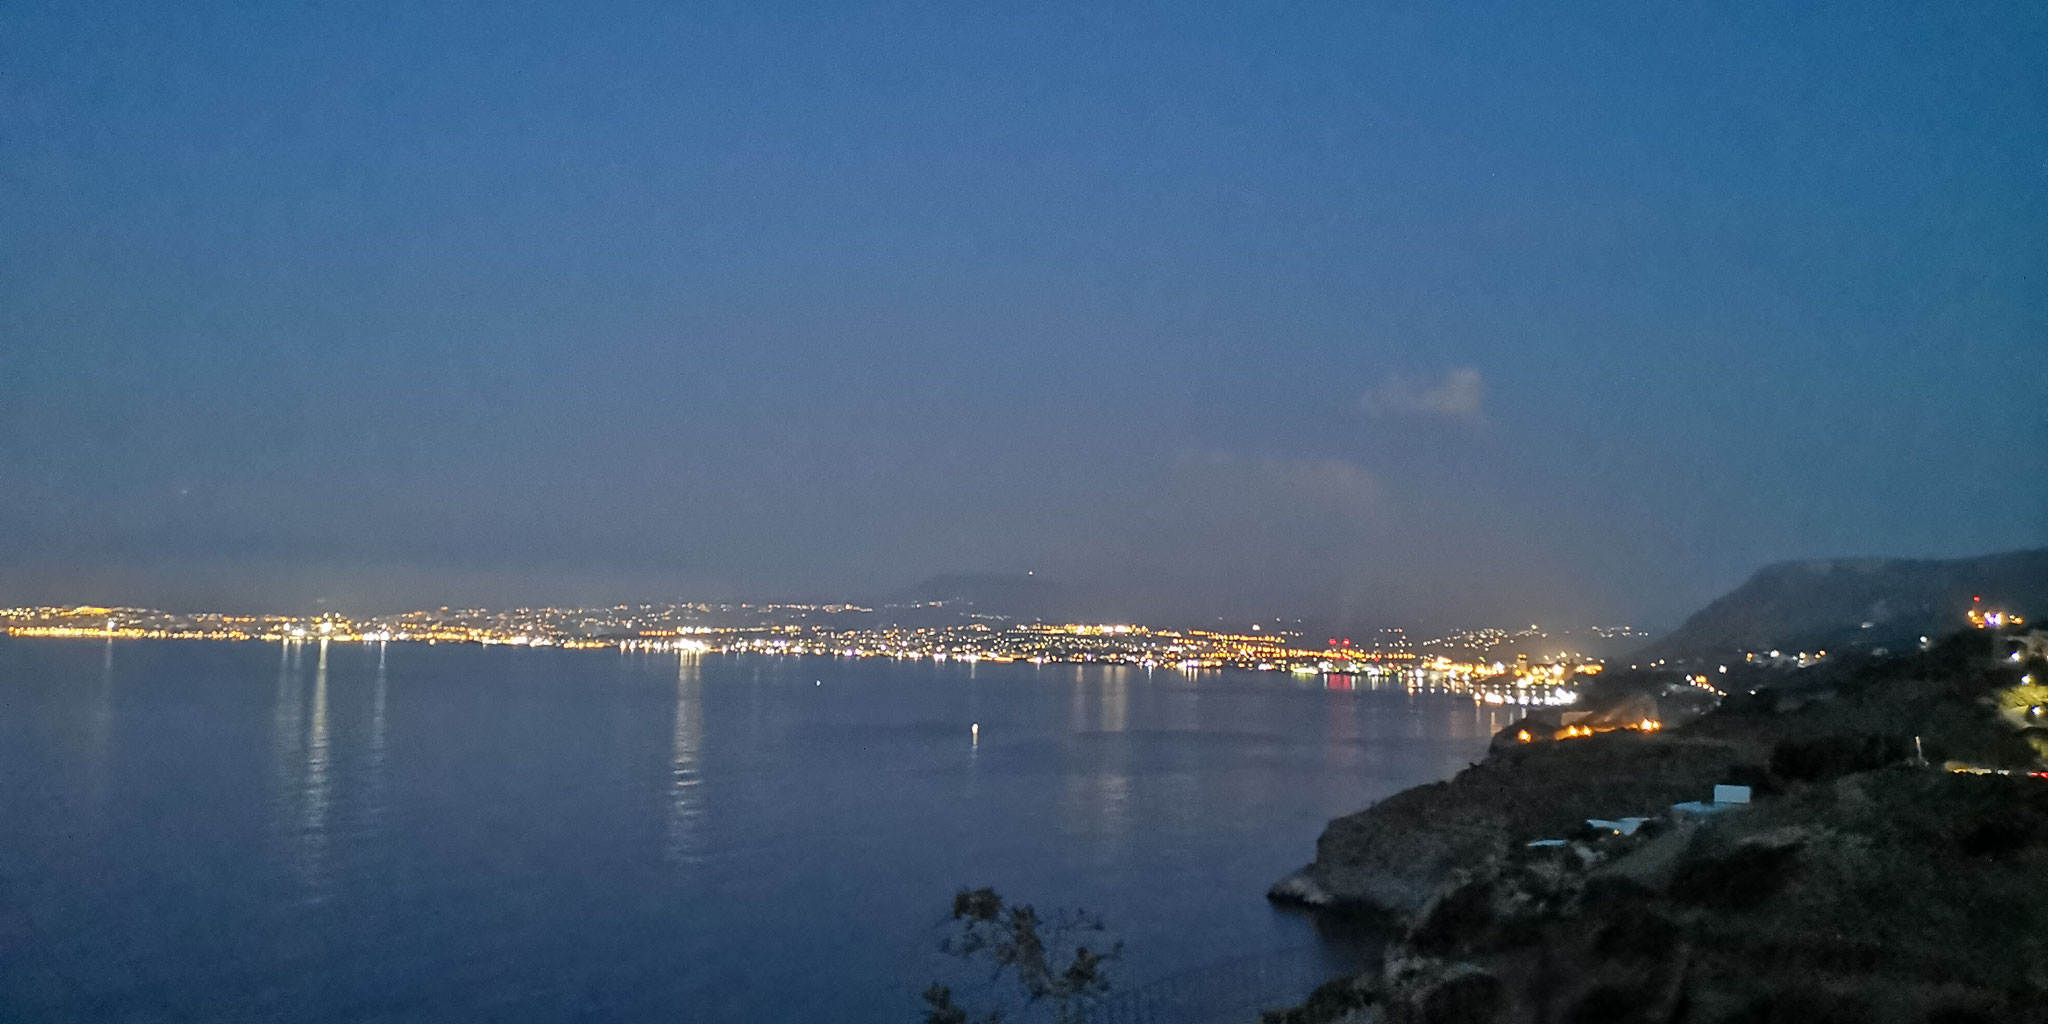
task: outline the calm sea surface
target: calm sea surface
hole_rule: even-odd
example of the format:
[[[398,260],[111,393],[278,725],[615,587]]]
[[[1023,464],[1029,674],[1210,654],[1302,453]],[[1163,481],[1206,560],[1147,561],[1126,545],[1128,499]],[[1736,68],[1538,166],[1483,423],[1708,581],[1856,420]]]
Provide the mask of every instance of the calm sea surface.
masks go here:
[[[1096,909],[1128,943],[1119,977],[1132,984],[1221,958],[1313,943],[1313,928],[1262,900],[1268,883],[1307,860],[1325,820],[1477,760],[1502,713],[1447,695],[1338,690],[1277,674],[632,654],[448,646],[0,640],[0,1021],[917,1021],[917,992],[946,965],[932,950],[955,888],[986,884],[1023,901]]]

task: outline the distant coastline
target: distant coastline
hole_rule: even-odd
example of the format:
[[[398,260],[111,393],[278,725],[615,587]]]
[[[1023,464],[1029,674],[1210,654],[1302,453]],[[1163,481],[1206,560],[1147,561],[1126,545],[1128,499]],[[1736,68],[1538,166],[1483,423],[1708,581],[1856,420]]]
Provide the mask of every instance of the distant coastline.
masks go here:
[[[1627,627],[1595,627],[1578,634],[1542,631],[1470,630],[1412,644],[1401,629],[1383,630],[1371,643],[1333,637],[1318,646],[1291,632],[1170,629],[1131,624],[1025,622],[930,602],[883,610],[854,605],[645,605],[587,609],[442,609],[373,617],[172,613],[149,609],[85,606],[0,609],[0,633],[23,639],[196,640],[288,643],[454,643],[520,647],[688,654],[738,654],[1033,664],[1092,664],[1189,671],[1220,669],[1280,673],[1317,680],[1330,690],[1389,686],[1472,694],[1475,700],[1504,705],[1554,706],[1572,703],[1579,689],[1605,669],[1605,659],[1580,649],[1582,639],[1610,645],[1643,637]],[[1517,641],[1556,648],[1546,655],[1510,654],[1504,649]]]

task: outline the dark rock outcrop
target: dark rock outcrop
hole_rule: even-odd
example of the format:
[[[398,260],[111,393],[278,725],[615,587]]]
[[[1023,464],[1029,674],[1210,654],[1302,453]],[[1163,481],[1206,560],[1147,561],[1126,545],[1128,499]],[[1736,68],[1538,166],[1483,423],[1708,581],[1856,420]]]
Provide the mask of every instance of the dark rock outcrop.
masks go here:
[[[1375,912],[1403,921],[1412,919],[1447,881],[1459,872],[1488,871],[1530,839],[1581,835],[1587,819],[1656,814],[1678,801],[1701,798],[1735,766],[1756,760],[1758,753],[1733,744],[1682,740],[1665,735],[1619,731],[1582,738],[1500,751],[1448,781],[1409,789],[1356,814],[1332,820],[1318,840],[1315,861],[1272,886],[1268,898],[1323,909]]]
[[[1329,826],[1314,862],[1291,886],[1333,907],[1371,903],[1397,915],[1407,927],[1374,964],[1277,1018],[1292,1024],[1405,1024],[1444,1019],[1526,1022],[1827,1022],[2048,1021],[2048,902],[2037,891],[2048,870],[2048,779],[2034,773],[2042,754],[1996,711],[2024,677],[2048,677],[2048,659],[2012,659],[1991,635],[1973,629],[1901,656],[1853,659],[1754,681],[1804,700],[1731,701],[1685,728],[1659,733],[1621,732],[1505,747],[1452,781],[1408,791]],[[1750,786],[1754,802],[1665,812],[1671,800],[1700,797],[1718,781]],[[1574,818],[1646,815],[1639,828],[1593,830]],[[1529,847],[1538,835],[1564,842]]]
[[[1914,1024],[1949,1020],[2038,1021],[2048,1018],[2048,904],[2033,891],[2048,861],[2048,783],[2022,776],[1986,776],[1894,768],[1801,787],[1773,800],[1655,835],[1597,840],[1589,856],[1549,849],[1518,851],[1487,870],[1465,873],[1429,900],[1405,936],[1360,974],[1325,986],[1324,998],[1268,1018],[1295,1024],[1406,1024],[1452,1020],[1515,1024],[1538,1021],[1641,1022],[1857,1021],[1861,1024]],[[1667,862],[1645,870],[1642,858]]]

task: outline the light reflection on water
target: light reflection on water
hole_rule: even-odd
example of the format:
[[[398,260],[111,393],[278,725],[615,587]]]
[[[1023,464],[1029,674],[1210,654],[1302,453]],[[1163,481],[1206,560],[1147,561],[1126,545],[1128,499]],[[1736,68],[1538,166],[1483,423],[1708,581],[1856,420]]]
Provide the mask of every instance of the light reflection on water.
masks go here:
[[[701,655],[684,651],[679,656],[673,715],[668,827],[666,852],[670,859],[684,864],[696,862],[702,855],[704,810],[700,790],[701,778],[698,764],[703,742]]]
[[[1332,702],[1326,718],[1326,734],[1329,740],[1325,748],[1327,766],[1334,771],[1356,762],[1358,752],[1355,742],[1358,738],[1357,715],[1357,704],[1355,700],[1337,699]]]
[[[388,746],[388,700],[389,678],[388,667],[389,641],[380,641],[377,646],[377,659],[373,688],[370,732],[364,756],[365,791],[366,795],[364,811],[365,827],[373,832],[381,830],[386,823],[388,791],[386,762]]]
[[[388,644],[81,643],[0,642],[0,780],[71,779],[65,799],[42,799],[32,785],[0,785],[0,903],[0,920],[38,921],[34,983],[0,943],[0,1019],[557,1020],[901,1020],[931,975],[931,927],[955,887],[986,884],[1042,905],[1082,905],[1104,913],[1128,942],[1130,982],[1217,958],[1310,941],[1308,926],[1265,906],[1264,885],[1307,859],[1326,819],[1473,761],[1507,711],[1456,697],[1326,690],[1288,677],[1089,666],[903,665],[846,659],[643,657]],[[78,811],[104,804],[106,828],[80,829]]]
[[[1069,687],[1070,728],[1075,732],[1124,732],[1129,725],[1130,677],[1132,670],[1125,666],[1113,665],[1099,668],[1073,667]]]
[[[1128,728],[1129,708],[1129,680],[1132,670],[1118,665],[1108,675],[1104,681],[1101,695],[1102,711],[1098,728],[1106,732],[1123,732]]]
[[[298,669],[302,651],[298,644],[280,644],[278,669],[275,689],[271,743],[273,750],[272,779],[278,790],[277,798],[282,808],[289,812],[279,817],[296,825],[301,818],[300,807],[303,795],[303,694]]]
[[[86,732],[85,745],[87,755],[84,773],[88,807],[96,824],[104,812],[112,777],[113,733],[115,698],[114,669],[114,641],[110,639],[104,643],[101,668]]]
[[[309,899],[317,901],[329,896],[325,867],[331,794],[330,760],[331,756],[328,715],[328,640],[319,641],[312,691],[312,703],[304,748],[305,760],[301,781],[302,818],[299,825],[300,869]]]

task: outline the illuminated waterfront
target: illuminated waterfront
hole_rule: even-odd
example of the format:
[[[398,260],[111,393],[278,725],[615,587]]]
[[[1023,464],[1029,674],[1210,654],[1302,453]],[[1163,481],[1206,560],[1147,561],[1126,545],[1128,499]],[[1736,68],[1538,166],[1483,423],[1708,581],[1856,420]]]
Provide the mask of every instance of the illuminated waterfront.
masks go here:
[[[875,609],[854,605],[743,605],[670,604],[583,609],[442,609],[376,617],[182,614],[143,609],[84,606],[0,610],[8,635],[28,639],[189,639],[310,643],[457,643],[661,653],[734,654],[979,663],[1112,664],[1187,672],[1228,669],[1324,677],[1331,689],[1403,689],[1413,693],[1454,693],[1492,704],[1569,704],[1580,682],[1603,669],[1600,659],[1562,651],[1547,660],[1488,661],[1416,652],[1400,630],[1389,630],[1370,648],[1339,637],[1315,647],[1296,633],[1164,629],[1132,624],[1013,622],[994,616],[964,615],[954,624],[918,626],[873,621]],[[1467,631],[1423,646],[1471,651],[1474,638],[1515,637],[1504,631]]]

